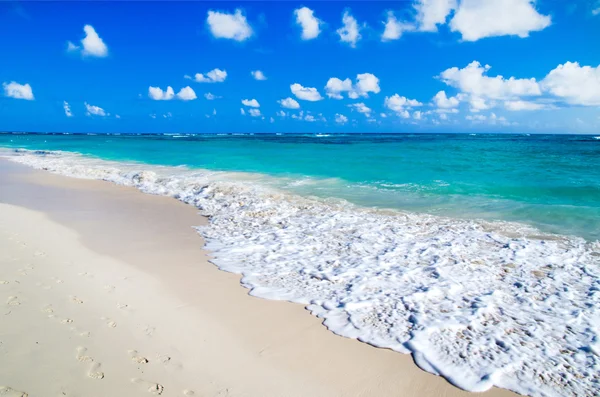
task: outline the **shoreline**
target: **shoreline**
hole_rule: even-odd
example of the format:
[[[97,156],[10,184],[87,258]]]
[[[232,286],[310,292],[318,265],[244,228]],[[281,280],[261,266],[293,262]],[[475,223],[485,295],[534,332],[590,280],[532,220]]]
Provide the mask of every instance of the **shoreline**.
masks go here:
[[[151,316],[173,316],[170,321],[160,320],[152,327],[170,343],[189,351],[181,360],[184,370],[177,372],[179,378],[167,378],[174,386],[188,379],[203,378],[196,390],[199,394],[218,395],[219,390],[209,390],[209,385],[220,384],[231,395],[338,395],[342,396],[375,395],[381,396],[404,395],[458,396],[470,394],[452,386],[442,378],[425,372],[416,367],[410,356],[372,347],[358,341],[337,336],[326,330],[319,319],[311,315],[300,305],[282,301],[265,300],[249,296],[247,289],[241,288],[239,275],[221,271],[207,261],[207,254],[202,248],[202,238],[191,228],[203,220],[194,208],[170,198],[148,195],[134,189],[99,181],[79,180],[34,170],[2,160],[0,164],[0,182],[5,187],[0,195],[0,201],[44,213],[50,220],[77,233],[80,242],[86,249],[127,265],[150,279],[137,286],[137,293],[157,301],[152,308],[140,301],[138,312],[149,311]],[[505,390],[492,389],[485,395],[496,396],[516,395]],[[191,324],[195,322],[199,325],[184,332],[176,324]],[[163,381],[166,395],[171,395],[176,387]],[[165,301],[170,299],[180,302],[174,312]]]

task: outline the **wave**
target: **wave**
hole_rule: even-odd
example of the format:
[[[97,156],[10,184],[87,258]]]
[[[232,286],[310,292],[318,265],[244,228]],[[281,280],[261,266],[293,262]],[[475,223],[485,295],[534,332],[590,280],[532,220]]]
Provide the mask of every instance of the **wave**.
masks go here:
[[[535,396],[597,395],[600,391],[600,337],[600,241],[588,242],[580,238],[547,234],[518,223],[460,220],[421,214],[377,210],[355,206],[343,201],[300,197],[262,186],[254,178],[244,179],[244,174],[112,162],[64,152],[18,150],[5,155],[13,161],[73,177],[105,180],[137,188],[148,193],[170,196],[195,206],[210,219],[208,226],[196,228],[213,254],[213,263],[223,270],[243,274],[242,283],[254,296],[302,303],[333,332],[377,346],[412,354],[421,368],[444,377],[457,386],[470,391],[483,391],[496,386]]]

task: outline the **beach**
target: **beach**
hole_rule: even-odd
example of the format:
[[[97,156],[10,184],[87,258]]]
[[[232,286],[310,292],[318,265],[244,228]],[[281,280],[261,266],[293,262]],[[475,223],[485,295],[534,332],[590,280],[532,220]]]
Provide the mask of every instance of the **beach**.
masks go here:
[[[279,396],[458,396],[471,394],[450,385],[445,379],[420,370],[408,356],[329,333],[317,317],[311,316],[302,305],[253,297],[240,284],[240,276],[218,270],[210,261],[200,236],[191,228],[205,222],[196,209],[170,198],[143,194],[137,190],[100,181],[74,179],[35,170],[3,160],[0,164],[1,289],[4,302],[0,335],[0,384],[8,395],[46,396],[51,395],[86,396],[124,395]],[[505,397],[514,393],[494,388],[484,395]]]

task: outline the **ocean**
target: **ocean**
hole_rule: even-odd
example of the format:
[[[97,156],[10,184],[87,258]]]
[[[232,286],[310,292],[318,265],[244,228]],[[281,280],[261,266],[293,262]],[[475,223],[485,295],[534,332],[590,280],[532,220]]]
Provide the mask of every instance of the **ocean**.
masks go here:
[[[0,156],[41,169],[79,178],[101,179],[138,188],[148,193],[171,196],[193,205],[210,219],[209,225],[198,229],[219,268],[244,275],[241,282],[256,296],[302,303],[334,333],[413,355],[420,368],[443,376],[464,390],[483,391],[495,385],[533,396],[596,395],[600,392],[600,137],[571,135],[445,134],[362,134],[148,135],[30,134],[0,133]]]

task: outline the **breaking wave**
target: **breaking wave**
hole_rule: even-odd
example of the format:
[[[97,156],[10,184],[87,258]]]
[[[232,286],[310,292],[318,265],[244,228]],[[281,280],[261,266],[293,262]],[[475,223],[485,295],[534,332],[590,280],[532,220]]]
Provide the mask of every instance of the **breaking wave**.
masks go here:
[[[306,198],[263,187],[258,177],[245,174],[105,161],[67,152],[17,150],[5,155],[12,161],[73,177],[104,180],[137,188],[148,193],[170,196],[195,206],[210,219],[208,226],[198,228],[213,253],[213,262],[222,270],[243,274],[242,283],[254,296],[302,303],[333,332],[377,346],[413,354],[418,365],[429,372],[441,375],[457,386],[472,391],[482,391],[496,386],[535,396],[579,396],[600,394],[600,242],[588,242],[581,238],[546,234],[528,226],[516,223],[462,220],[396,211],[384,211],[354,206],[342,200]]]

